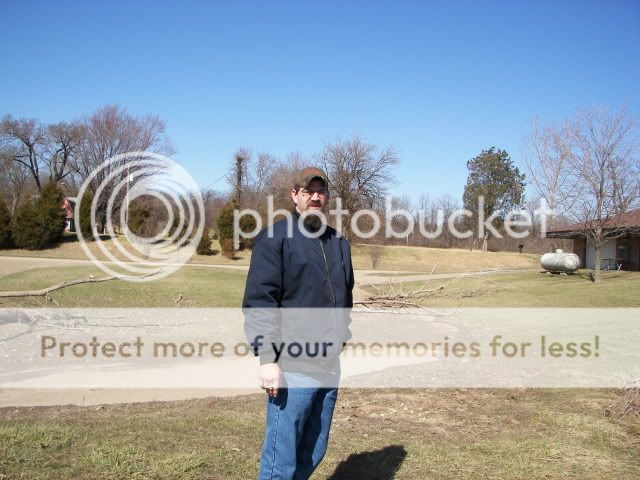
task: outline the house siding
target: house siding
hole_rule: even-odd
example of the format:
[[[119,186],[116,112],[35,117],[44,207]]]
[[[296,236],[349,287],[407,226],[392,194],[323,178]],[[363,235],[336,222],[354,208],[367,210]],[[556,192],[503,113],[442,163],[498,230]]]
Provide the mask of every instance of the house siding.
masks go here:
[[[623,269],[633,271],[640,271],[640,236],[633,235],[629,237],[614,239],[608,241],[601,247],[601,259],[612,259],[621,260],[621,251],[620,247],[626,245],[629,247],[629,252],[628,259],[624,259],[623,265]],[[573,239],[573,251],[580,259],[581,268],[595,269],[595,249],[591,243],[586,243],[584,237],[577,237]]]
[[[623,269],[628,270],[636,271],[640,270],[640,236],[630,236],[626,237],[618,238],[616,247],[617,249],[617,257],[623,262]]]
[[[610,259],[616,259],[616,239],[612,239],[607,241],[601,246],[600,251],[601,255],[601,260]],[[591,269],[595,269],[595,247],[591,242],[587,242],[586,255],[586,260],[585,264],[586,268]]]
[[[580,265],[583,269],[586,265],[585,256],[586,254],[585,239],[581,237],[573,238],[573,253],[577,255],[580,259]]]

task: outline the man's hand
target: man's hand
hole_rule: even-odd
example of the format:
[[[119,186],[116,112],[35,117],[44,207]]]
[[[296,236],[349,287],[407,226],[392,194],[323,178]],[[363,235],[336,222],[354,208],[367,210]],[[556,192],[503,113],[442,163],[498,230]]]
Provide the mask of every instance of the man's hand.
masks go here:
[[[280,366],[276,363],[268,363],[260,366],[259,373],[260,386],[266,390],[269,395],[275,397],[277,396],[281,381],[281,371]]]

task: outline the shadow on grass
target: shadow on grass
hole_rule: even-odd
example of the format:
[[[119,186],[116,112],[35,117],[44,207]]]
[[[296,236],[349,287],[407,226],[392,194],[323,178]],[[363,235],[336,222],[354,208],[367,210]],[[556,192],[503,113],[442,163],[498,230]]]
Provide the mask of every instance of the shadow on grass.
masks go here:
[[[58,240],[57,244],[50,246],[53,248],[62,244],[73,243],[79,243],[79,240],[77,232],[65,232],[62,237]],[[108,234],[99,234],[95,235],[91,235],[88,237],[85,236],[85,240],[89,241],[93,241],[97,239],[104,241],[112,240],[114,237]],[[121,235],[116,235],[117,237]]]
[[[551,272],[541,269],[539,273],[547,275],[551,277],[570,278],[574,278],[587,281],[591,283],[595,274],[593,270],[581,269],[574,272]],[[610,270],[601,270],[601,274],[608,279],[623,278],[628,271]]]
[[[397,471],[407,455],[405,448],[401,445],[391,445],[378,450],[350,455],[347,459],[339,464],[334,472],[329,478],[329,480],[388,480],[394,479]]]
[[[59,244],[68,243],[73,243],[78,242],[78,238],[76,233],[66,232],[65,232],[61,238],[59,240]]]

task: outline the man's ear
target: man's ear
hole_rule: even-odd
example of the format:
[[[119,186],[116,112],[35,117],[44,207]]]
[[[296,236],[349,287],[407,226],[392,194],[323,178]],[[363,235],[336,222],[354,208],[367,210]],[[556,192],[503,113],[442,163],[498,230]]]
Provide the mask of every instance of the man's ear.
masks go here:
[[[297,191],[296,189],[292,189],[291,193],[291,197],[295,204],[297,205]]]

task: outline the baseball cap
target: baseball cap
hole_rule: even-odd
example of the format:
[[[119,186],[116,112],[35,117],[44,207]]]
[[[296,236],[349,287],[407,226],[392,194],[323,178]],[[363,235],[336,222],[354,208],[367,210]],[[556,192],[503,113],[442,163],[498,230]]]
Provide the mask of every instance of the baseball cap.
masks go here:
[[[326,173],[322,169],[315,167],[308,167],[301,170],[296,174],[295,181],[295,186],[298,187],[307,188],[310,182],[314,179],[318,179],[322,180],[326,188],[328,185],[328,181]]]

